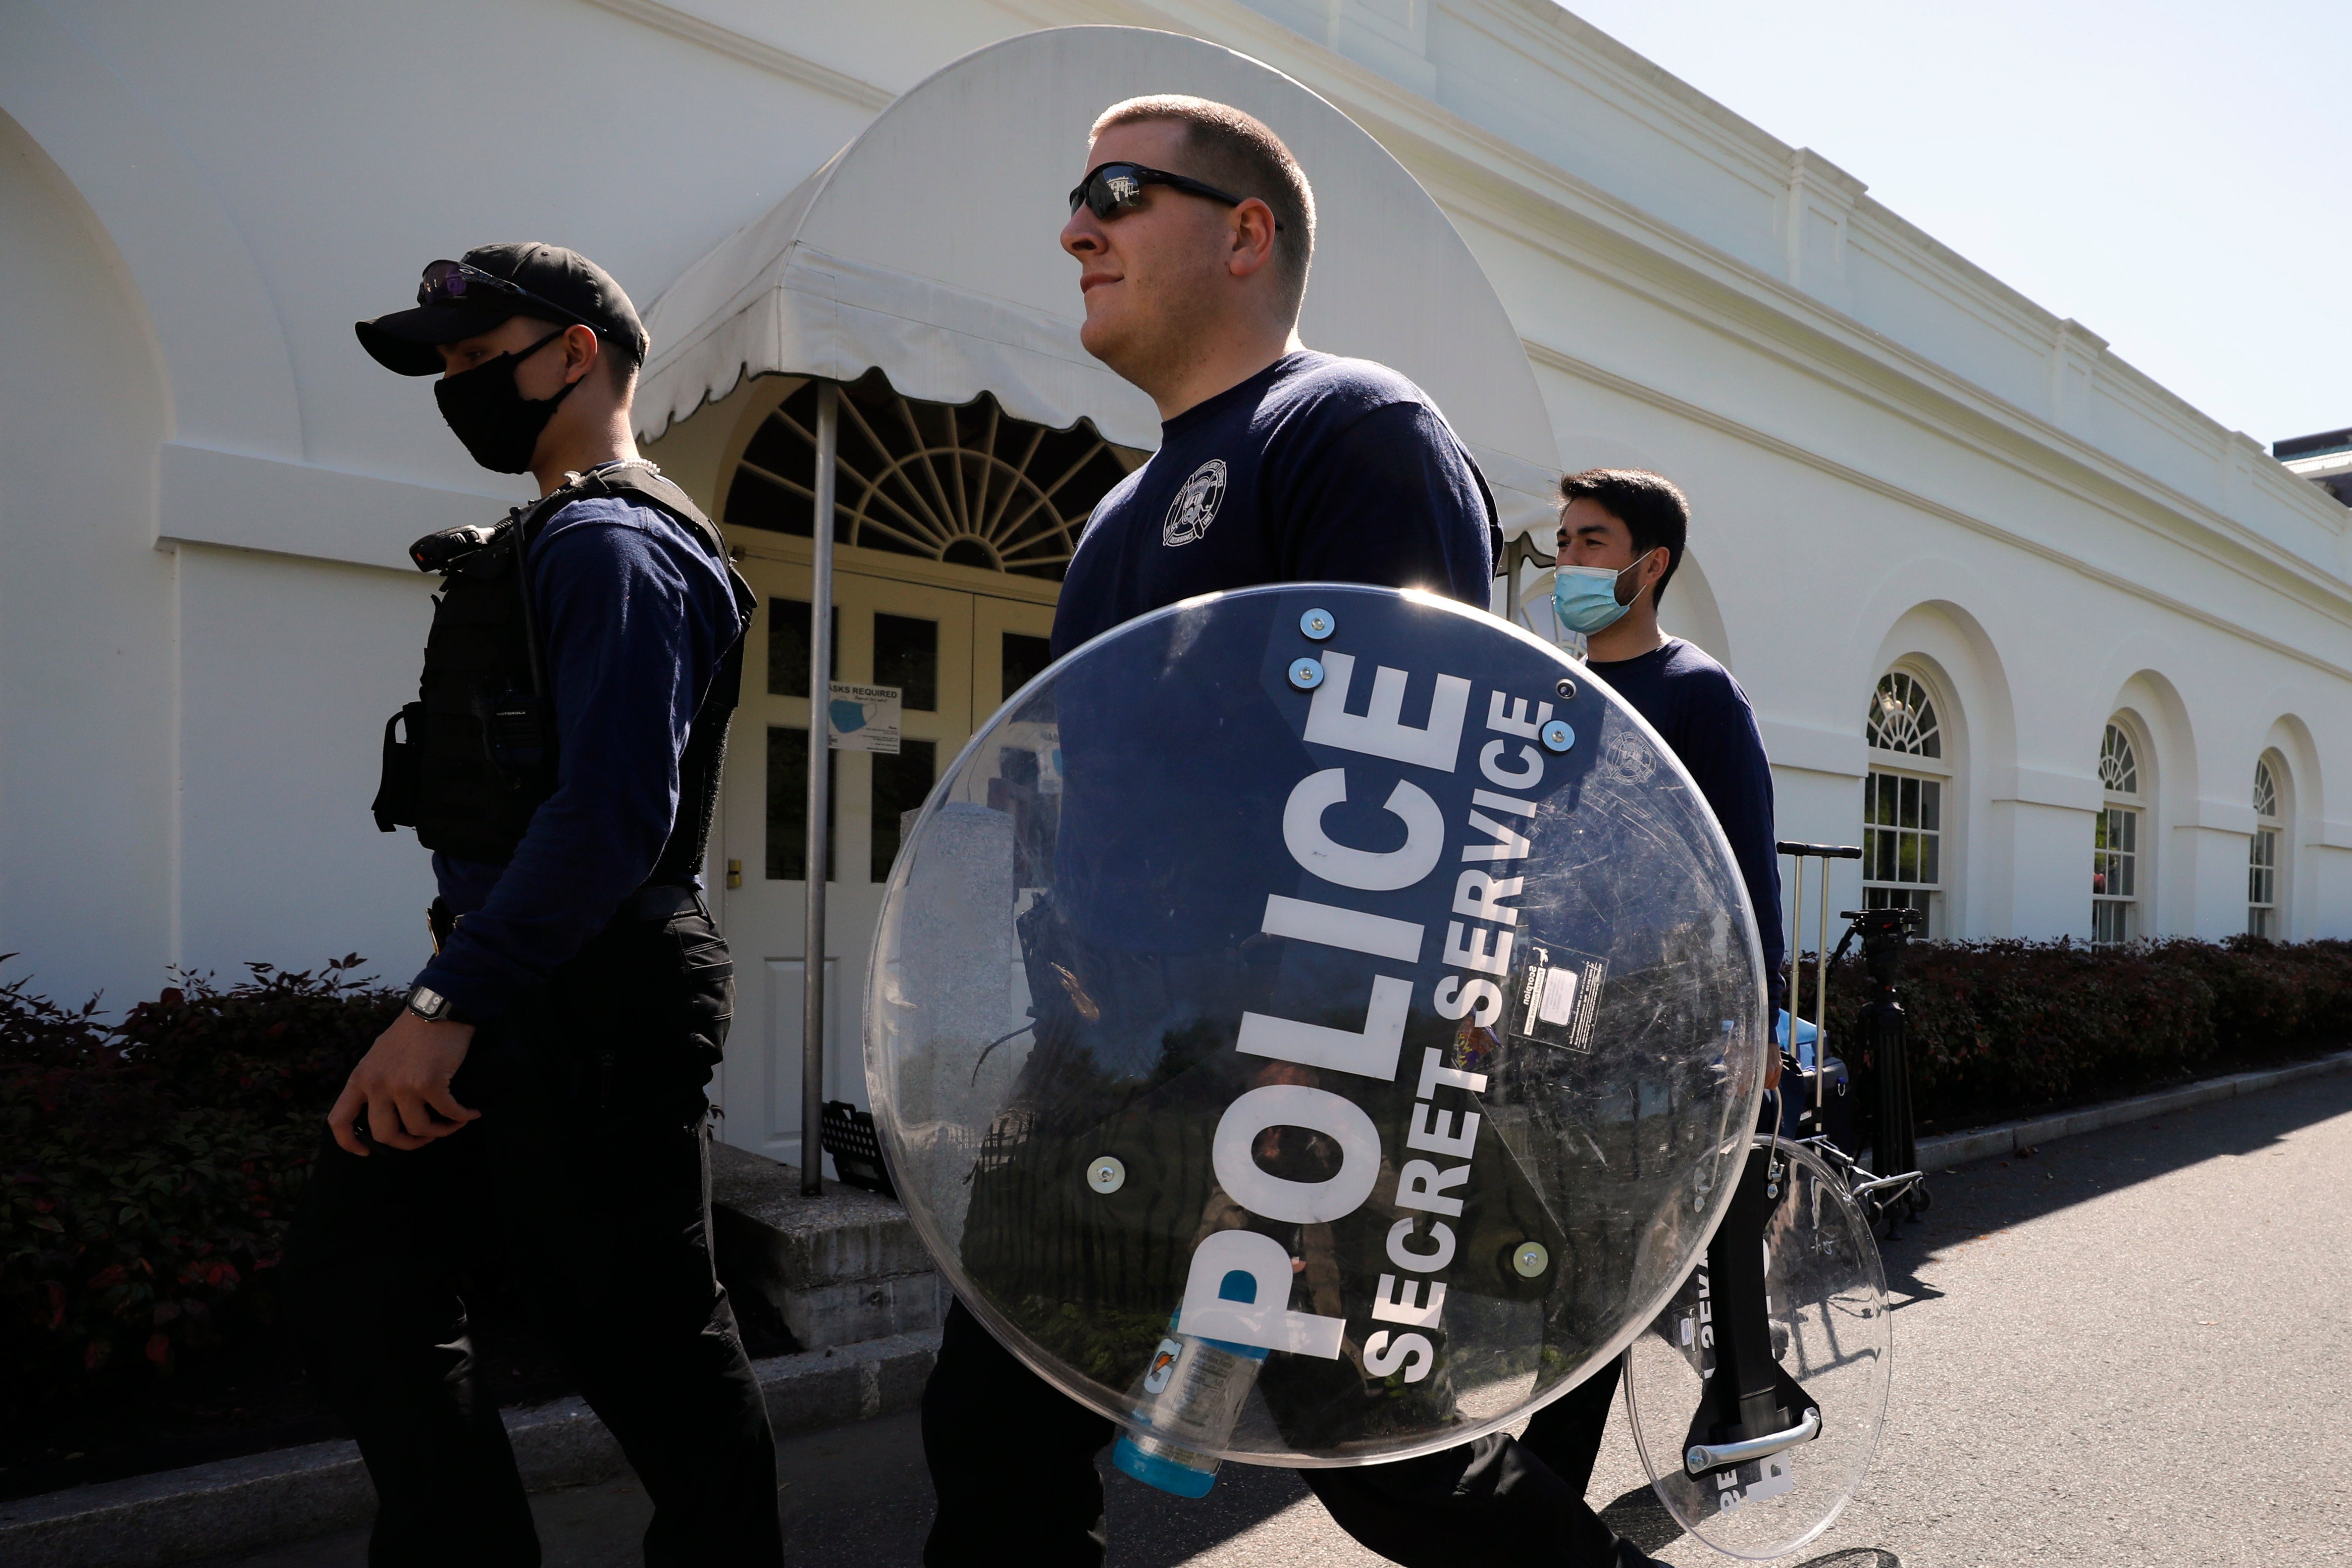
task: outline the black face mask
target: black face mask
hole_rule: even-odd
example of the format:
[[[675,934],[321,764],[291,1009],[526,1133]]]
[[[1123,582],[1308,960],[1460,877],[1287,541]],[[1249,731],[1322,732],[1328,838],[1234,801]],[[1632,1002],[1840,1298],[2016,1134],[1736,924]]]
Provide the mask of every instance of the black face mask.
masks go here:
[[[569,331],[561,328],[525,349],[502,354],[464,372],[444,377],[435,384],[436,399],[446,422],[479,466],[498,472],[519,473],[528,470],[538,439],[560,405],[580,383],[570,382],[554,398],[530,401],[520,395],[514,374],[522,362]]]

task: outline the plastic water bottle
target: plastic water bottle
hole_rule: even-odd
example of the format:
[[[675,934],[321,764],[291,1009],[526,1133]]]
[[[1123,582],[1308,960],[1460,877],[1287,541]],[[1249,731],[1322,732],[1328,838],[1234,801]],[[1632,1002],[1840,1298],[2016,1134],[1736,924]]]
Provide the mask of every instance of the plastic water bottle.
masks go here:
[[[1124,1432],[1116,1443],[1114,1462],[1122,1472],[1142,1482],[1179,1496],[1196,1499],[1211,1490],[1221,1460],[1209,1451],[1226,1447],[1246,1398],[1269,1352],[1264,1349],[1183,1334],[1174,1318],[1130,1395],[1132,1417],[1145,1429]]]

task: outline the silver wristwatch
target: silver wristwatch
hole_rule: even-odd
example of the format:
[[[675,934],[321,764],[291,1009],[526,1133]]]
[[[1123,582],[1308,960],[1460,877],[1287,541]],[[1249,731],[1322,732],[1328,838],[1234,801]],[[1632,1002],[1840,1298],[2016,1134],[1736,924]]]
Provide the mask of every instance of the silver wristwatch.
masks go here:
[[[460,1022],[451,999],[421,984],[416,984],[406,994],[403,1002],[406,1010],[429,1022]]]

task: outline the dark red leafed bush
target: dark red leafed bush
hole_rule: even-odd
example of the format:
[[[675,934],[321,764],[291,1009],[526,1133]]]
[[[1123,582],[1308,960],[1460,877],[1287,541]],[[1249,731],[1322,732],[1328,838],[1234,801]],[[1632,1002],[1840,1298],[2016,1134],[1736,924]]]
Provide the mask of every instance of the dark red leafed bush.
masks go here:
[[[2115,949],[2014,941],[1914,944],[1906,956],[1901,988],[1908,1021],[1915,1108],[1923,1124],[1947,1127],[2021,1113],[2032,1108],[2115,1097],[2203,1074],[2265,1065],[2329,1043],[2352,1042],[2352,942],[2333,940],[2288,944],[2242,937],[2219,944],[2175,939]],[[1831,1050],[1852,1035],[1865,978],[1859,960],[1850,959],[1831,972]]]
[[[322,1116],[353,1062],[397,1010],[397,994],[349,980],[355,955],[309,973],[254,966],[250,979],[225,988],[191,977],[135,1008],[117,1026],[100,1024],[92,1006],[71,1012],[26,991],[23,982],[0,986],[0,1369],[12,1404],[52,1399],[94,1377],[113,1380],[170,1373],[182,1353],[203,1351],[274,1315],[271,1273],[280,1260],[294,1203],[319,1142]]]

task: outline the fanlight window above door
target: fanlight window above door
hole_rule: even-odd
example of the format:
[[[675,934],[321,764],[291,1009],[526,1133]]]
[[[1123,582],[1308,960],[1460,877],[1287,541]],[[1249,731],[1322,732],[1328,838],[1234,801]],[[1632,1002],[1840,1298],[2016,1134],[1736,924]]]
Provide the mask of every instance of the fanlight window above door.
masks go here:
[[[2137,795],[2140,793],[2136,751],[2130,737],[2120,726],[2111,722],[2105,729],[2100,763],[2100,776],[2106,792],[2126,795]]]
[[[1063,578],[1083,525],[1100,499],[1150,454],[1108,444],[1086,424],[1057,431],[1005,415],[989,394],[961,406],[915,401],[898,395],[877,375],[841,388],[835,542],[1053,581]],[[727,523],[809,537],[813,530],[817,387],[812,381],[770,413],[747,447],[730,485],[723,514]]]
[[[1874,693],[1865,718],[1866,742],[1874,748],[1930,758],[1941,758],[1940,722],[1925,685],[1910,674],[1896,670],[1885,675]]]

